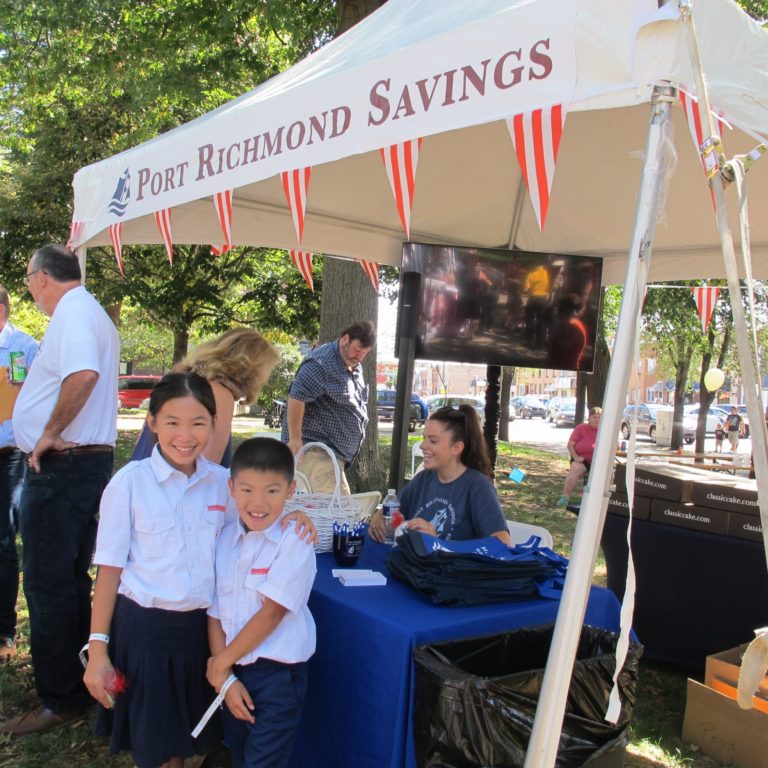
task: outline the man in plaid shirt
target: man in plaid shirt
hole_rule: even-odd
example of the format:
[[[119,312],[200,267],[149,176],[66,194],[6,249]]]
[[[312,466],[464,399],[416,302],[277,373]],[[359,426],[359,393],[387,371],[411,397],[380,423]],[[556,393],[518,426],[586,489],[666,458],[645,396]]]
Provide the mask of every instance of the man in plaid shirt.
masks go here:
[[[306,442],[322,442],[334,451],[341,468],[341,485],[343,494],[350,494],[350,489],[343,470],[353,462],[363,441],[368,420],[368,406],[369,388],[363,379],[362,362],[375,343],[376,335],[373,323],[362,321],[351,325],[343,331],[338,339],[323,345],[310,352],[299,367],[289,392],[286,416],[283,423],[282,440],[287,443],[295,455]],[[332,492],[335,488],[335,473],[330,457],[321,449],[310,449],[304,455],[297,469],[305,475],[313,492]]]

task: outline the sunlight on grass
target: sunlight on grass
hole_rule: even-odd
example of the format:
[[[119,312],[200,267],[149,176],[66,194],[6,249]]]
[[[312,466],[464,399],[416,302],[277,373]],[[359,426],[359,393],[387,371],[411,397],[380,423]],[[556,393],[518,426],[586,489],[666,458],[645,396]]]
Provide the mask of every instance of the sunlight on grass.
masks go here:
[[[694,751],[680,740],[685,699],[686,676],[678,671],[641,661],[636,705],[631,728],[631,741],[624,764],[632,768],[718,768],[721,764]],[[556,506],[568,464],[566,454],[543,451],[520,445],[501,442],[498,447],[496,482],[506,518],[543,526],[553,534],[555,550],[569,557],[577,520],[576,516]],[[92,715],[89,719],[44,735],[22,739],[0,740],[0,768],[128,768],[133,762],[126,756],[110,758],[104,741],[93,736]],[[34,685],[28,642],[28,614],[22,592],[18,603],[19,621],[19,656],[12,662],[0,668],[0,720],[11,717],[27,708]],[[141,423],[138,419],[136,429],[120,430],[115,454],[115,470],[127,462],[136,440]],[[599,554],[593,578],[594,583],[604,585],[606,580],[605,562]],[[382,462],[388,463],[392,435],[384,435],[380,441]],[[520,468],[527,474],[521,483],[514,483],[508,476],[512,468]],[[251,433],[266,431],[261,420],[254,420]],[[250,432],[240,430],[234,442],[242,441]],[[409,440],[411,445],[422,438],[414,434]]]

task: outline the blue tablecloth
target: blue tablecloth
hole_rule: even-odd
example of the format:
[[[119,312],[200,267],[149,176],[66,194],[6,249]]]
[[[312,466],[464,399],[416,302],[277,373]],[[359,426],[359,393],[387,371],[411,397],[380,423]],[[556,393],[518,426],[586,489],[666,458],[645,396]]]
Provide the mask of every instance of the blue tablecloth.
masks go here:
[[[331,554],[318,555],[318,572],[309,605],[317,625],[317,651],[310,663],[309,688],[291,768],[410,768],[416,765],[412,734],[413,683],[412,654],[414,646],[429,642],[498,633],[526,625],[535,625],[555,621],[558,602],[541,599],[462,608],[433,606],[405,585],[391,578],[384,563],[389,548],[368,539],[357,567],[383,571],[389,580],[385,587],[345,587],[330,574],[335,565]],[[593,587],[587,610],[586,623],[617,632],[619,624],[619,603],[611,591]]]

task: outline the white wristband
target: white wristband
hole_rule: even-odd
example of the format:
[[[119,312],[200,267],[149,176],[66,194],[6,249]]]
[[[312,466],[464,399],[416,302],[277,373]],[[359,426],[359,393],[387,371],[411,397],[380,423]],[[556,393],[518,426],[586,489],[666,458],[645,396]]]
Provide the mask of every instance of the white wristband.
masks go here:
[[[108,634],[102,633],[91,633],[89,636],[89,643],[93,641],[99,641],[109,645],[110,637]]]

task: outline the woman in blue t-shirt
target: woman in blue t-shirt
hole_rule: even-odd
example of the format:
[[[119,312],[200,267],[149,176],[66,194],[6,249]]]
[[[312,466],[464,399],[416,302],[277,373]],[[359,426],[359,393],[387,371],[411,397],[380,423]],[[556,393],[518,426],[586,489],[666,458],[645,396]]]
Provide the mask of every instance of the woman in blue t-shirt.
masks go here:
[[[506,543],[510,541],[505,519],[492,480],[492,468],[476,411],[470,405],[462,405],[457,408],[450,407],[437,410],[426,422],[422,447],[424,462],[423,470],[416,474],[401,492],[401,510],[409,528],[448,540],[462,540],[494,536]],[[380,514],[371,522],[370,533],[373,540],[384,541],[384,529]]]

